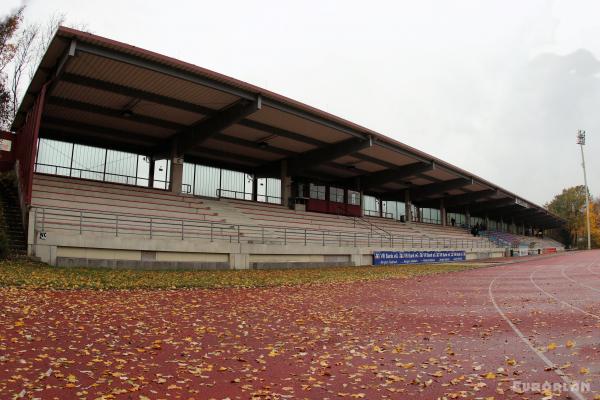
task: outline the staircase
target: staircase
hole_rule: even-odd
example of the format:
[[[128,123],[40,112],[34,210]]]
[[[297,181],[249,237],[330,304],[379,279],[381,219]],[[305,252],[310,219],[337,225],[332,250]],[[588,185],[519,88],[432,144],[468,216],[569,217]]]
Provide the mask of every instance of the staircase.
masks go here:
[[[8,239],[9,245],[9,257],[17,258],[26,256],[26,238],[22,223],[22,216],[19,203],[18,193],[12,175],[0,175],[0,230],[4,231]]]

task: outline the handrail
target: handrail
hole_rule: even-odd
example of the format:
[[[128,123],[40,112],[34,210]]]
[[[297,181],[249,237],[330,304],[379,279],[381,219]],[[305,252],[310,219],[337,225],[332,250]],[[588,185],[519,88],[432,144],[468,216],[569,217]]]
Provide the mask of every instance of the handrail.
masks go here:
[[[86,179],[101,182],[121,184],[132,186],[146,187],[142,185],[138,185],[136,181],[148,181],[149,178],[114,173],[101,170],[100,171],[78,168],[70,166],[63,166],[51,164],[40,163],[36,162],[34,166],[36,173],[45,174],[61,177],[62,176],[73,178]],[[101,175],[103,179],[85,178],[81,176],[83,172],[92,174]],[[54,173],[49,173],[38,170],[38,167],[49,167],[54,169]],[[116,181],[106,180],[109,176],[121,178],[125,178],[125,183]],[[163,183],[167,187],[170,181],[166,180],[154,179],[154,183]],[[59,174],[57,170],[62,169],[68,171],[68,174]],[[79,172],[79,176],[73,175],[73,171]],[[135,183],[129,183],[131,178]],[[162,191],[167,189],[158,189]]]
[[[46,231],[45,229],[75,231],[80,234],[87,232],[97,232],[116,236],[129,235],[145,236],[150,238],[163,237],[176,237],[182,240],[189,238],[205,238],[211,241],[218,240],[240,243],[275,243],[287,245],[292,243],[346,246],[355,246],[360,245],[395,248],[457,248],[490,248],[482,240],[457,238],[434,238],[421,236],[385,235],[369,232],[315,229],[268,225],[258,225],[236,224],[204,220],[196,220],[148,216],[125,213],[116,213],[55,207],[34,207],[35,230]]]
[[[252,201],[253,197],[253,192],[237,191],[227,189],[217,188],[216,191],[216,197],[220,199],[221,198],[240,200]],[[263,194],[256,194],[257,198],[263,198],[265,199],[264,203],[271,204],[281,204],[281,196],[275,196]],[[222,193],[232,193],[235,197],[224,195]],[[274,199],[278,201],[275,202],[271,202],[270,199]],[[243,196],[241,198],[237,197],[238,194],[241,194]],[[249,200],[247,196],[251,198]]]

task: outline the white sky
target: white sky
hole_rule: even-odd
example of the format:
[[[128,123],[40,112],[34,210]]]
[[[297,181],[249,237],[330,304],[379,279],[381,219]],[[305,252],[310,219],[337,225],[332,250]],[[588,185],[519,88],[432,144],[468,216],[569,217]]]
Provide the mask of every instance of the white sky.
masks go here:
[[[235,77],[322,109],[392,137],[470,171],[541,205],[565,188],[583,183],[579,150],[575,143],[575,132],[580,128],[588,130],[586,152],[589,184],[592,195],[600,195],[600,60],[600,1],[518,1],[342,1],[109,1],[36,0],[27,2],[26,20],[43,21],[54,12],[65,13],[69,24],[85,25],[91,32],[187,61]],[[21,2],[6,0],[0,6],[3,15]]]

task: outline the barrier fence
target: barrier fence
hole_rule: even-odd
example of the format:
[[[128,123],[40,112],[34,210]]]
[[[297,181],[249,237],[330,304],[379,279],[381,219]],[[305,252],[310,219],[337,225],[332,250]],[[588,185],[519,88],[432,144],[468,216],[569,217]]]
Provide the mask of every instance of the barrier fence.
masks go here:
[[[121,213],[112,213],[61,208],[32,207],[36,235],[41,233],[45,237],[48,232],[70,232],[74,234],[94,233],[106,236],[123,237],[135,237],[147,239],[160,238],[168,238],[182,240],[198,239],[213,242],[268,244],[287,245],[287,244],[333,246],[371,246],[395,248],[479,248],[502,247],[481,239],[443,238],[435,238],[424,236],[403,236],[370,232],[326,230],[277,226],[232,224],[208,221],[205,216],[200,220],[160,218]]]

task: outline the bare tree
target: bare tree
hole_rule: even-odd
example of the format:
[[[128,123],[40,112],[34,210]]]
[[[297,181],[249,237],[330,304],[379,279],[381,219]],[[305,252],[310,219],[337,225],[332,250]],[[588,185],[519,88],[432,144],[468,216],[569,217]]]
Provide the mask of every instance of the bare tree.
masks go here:
[[[13,116],[12,109],[12,97],[9,88],[10,86],[7,81],[7,75],[5,71],[12,61],[17,51],[17,45],[15,41],[15,35],[19,28],[22,21],[24,8],[22,6],[0,21],[0,128],[5,128]]]
[[[36,24],[31,24],[24,27],[18,34],[16,42],[16,49],[15,54],[11,63],[12,71],[10,71],[9,82],[10,86],[11,102],[10,106],[13,119],[16,115],[17,109],[20,98],[21,85],[23,76],[34,57],[34,47],[39,34],[39,26]]]
[[[6,116],[0,123],[0,128],[7,128],[16,115],[24,91],[32,79],[40,63],[58,28],[66,22],[66,16],[62,13],[54,13],[42,24],[34,23],[22,24],[25,7],[21,7],[12,13],[11,17],[0,23],[0,77],[0,81],[3,85],[4,90],[2,98],[2,106]],[[76,28],[87,32],[87,26],[79,23]],[[2,29],[7,31],[4,35]]]

